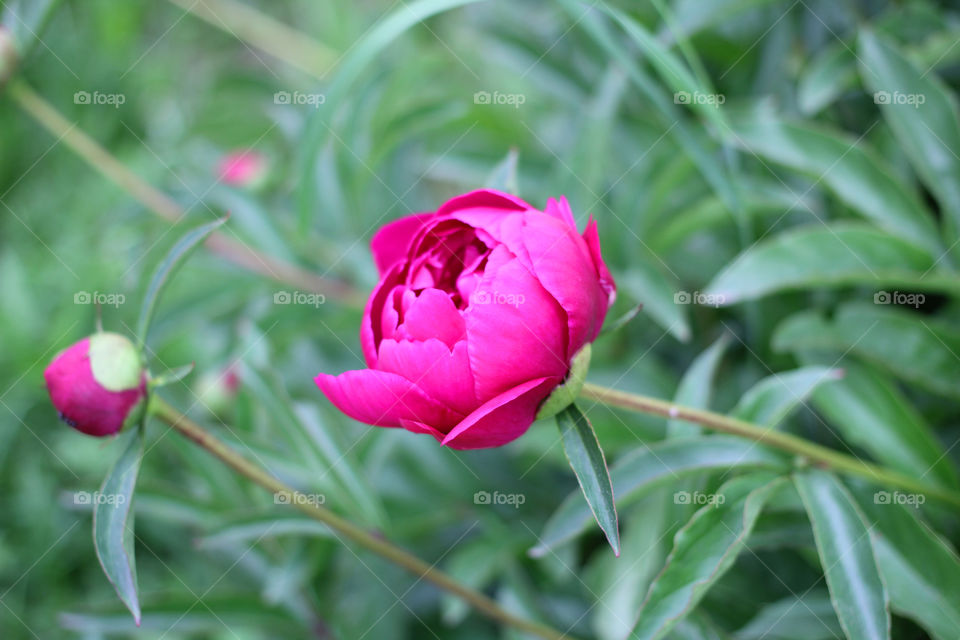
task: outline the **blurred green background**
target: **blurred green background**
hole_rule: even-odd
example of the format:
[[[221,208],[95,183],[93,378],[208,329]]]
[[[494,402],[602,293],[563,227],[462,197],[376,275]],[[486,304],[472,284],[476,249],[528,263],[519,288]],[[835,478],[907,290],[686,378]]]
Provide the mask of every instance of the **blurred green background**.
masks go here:
[[[656,0],[620,3],[619,19],[592,2],[398,2],[1,0],[0,15],[22,54],[17,77],[0,96],[0,602],[0,638],[519,638],[373,555],[341,545],[331,534],[282,508],[159,423],[150,425],[136,500],[136,549],[144,619],[139,631],[112,591],[93,554],[90,505],[77,504],[77,492],[95,490],[119,452],[118,442],[87,438],[59,423],[44,391],[42,371],[55,352],[94,331],[98,293],[106,329],[131,334],[149,273],[183,231],[230,211],[226,237],[356,290],[361,299],[377,279],[366,243],[377,226],[486,184],[510,185],[535,207],[566,194],[581,227],[592,213],[620,293],[610,320],[643,303],[641,315],[595,345],[591,381],[749,417],[946,487],[957,488],[960,383],[959,330],[960,133],[954,89],[960,80],[960,13],[952,2],[846,0]],[[675,489],[711,491],[738,472],[704,472],[623,503],[624,552],[616,561],[595,528],[536,559],[529,557],[552,513],[576,487],[552,424],[536,423],[525,437],[499,450],[445,451],[429,437],[359,425],[334,410],[311,381],[315,374],[361,367],[358,305],[330,294],[323,304],[275,304],[276,293],[304,291],[201,250],[183,268],[163,298],[149,341],[154,373],[195,361],[195,373],[163,392],[170,401],[297,488],[325,495],[327,506],[397,542],[523,615],[602,640],[625,638],[676,534],[698,507],[669,500]],[[801,503],[787,491],[761,517],[748,550],[672,634],[675,638],[843,638]],[[898,547],[921,582],[893,589],[893,638],[960,637],[960,572],[937,573]],[[612,462],[678,436],[699,437],[690,425],[583,404]],[[123,166],[170,197],[183,214],[173,226],[70,150],[82,133],[99,143]],[[230,185],[218,180],[218,165],[227,153],[247,148],[263,156],[268,174],[260,185]],[[960,536],[955,513],[929,502],[904,517],[921,518],[954,544]],[[22,98],[28,86],[66,120],[66,129],[50,132]],[[233,365],[240,390],[220,405],[200,392]],[[524,495],[521,506],[476,504],[477,491]],[[912,590],[941,609],[942,616],[904,600]]]

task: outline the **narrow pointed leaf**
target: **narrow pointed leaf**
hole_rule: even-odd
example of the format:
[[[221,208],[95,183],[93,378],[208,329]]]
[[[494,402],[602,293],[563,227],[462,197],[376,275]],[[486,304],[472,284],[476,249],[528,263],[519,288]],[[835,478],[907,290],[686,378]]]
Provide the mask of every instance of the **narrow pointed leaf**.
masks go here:
[[[834,607],[847,638],[851,640],[888,640],[891,633],[888,594],[881,578],[867,525],[848,493],[834,476],[821,470],[809,470],[794,475],[794,481],[810,518],[821,563]]]
[[[771,427],[776,426],[801,405],[805,405],[811,395],[819,386],[842,379],[842,371],[825,367],[812,366],[772,375],[763,379],[746,392],[731,413],[732,416],[748,422]]]
[[[639,615],[637,625],[630,636],[631,640],[655,640],[665,637],[678,622],[692,611],[709,590],[732,565],[743,548],[763,507],[786,483],[785,478],[759,473],[738,478],[727,483],[715,494],[713,503],[701,508],[687,524],[679,530],[674,540],[674,546],[661,573],[651,586]]]
[[[132,499],[143,452],[143,430],[138,428],[132,435],[125,449],[106,478],[94,502],[93,521],[93,535],[96,554],[105,573],[121,600],[129,608],[138,626],[141,618],[133,543]]]
[[[514,195],[518,193],[518,187],[517,168],[519,153],[516,148],[511,148],[504,159],[494,168],[487,180],[485,186],[488,188],[497,190]]]
[[[575,474],[588,504],[598,524],[606,536],[615,554],[619,555],[620,547],[617,516],[614,500],[613,488],[604,456],[592,426],[589,421],[576,405],[572,404],[557,415],[557,423],[561,432],[564,451]]]
[[[708,409],[712,392],[715,374],[724,353],[729,343],[729,335],[725,334],[719,338],[708,348],[698,355],[682,378],[674,397],[675,404],[702,409]],[[701,427],[692,423],[677,419],[670,419],[667,425],[667,432],[669,437],[694,436],[701,432]]]
[[[185,233],[173,246],[161,262],[153,274],[151,280],[144,296],[137,325],[137,339],[140,345],[144,344],[157,301],[164,286],[172,274],[198,245],[212,232],[226,222],[226,217],[200,226]]]

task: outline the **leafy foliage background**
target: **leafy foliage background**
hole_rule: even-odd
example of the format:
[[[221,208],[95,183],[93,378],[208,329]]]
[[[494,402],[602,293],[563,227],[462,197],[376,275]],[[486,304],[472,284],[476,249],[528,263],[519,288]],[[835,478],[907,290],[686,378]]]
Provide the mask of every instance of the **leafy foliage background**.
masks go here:
[[[64,1],[46,25],[35,21],[45,2],[3,0],[3,19],[29,49],[20,75],[72,123],[185,208],[184,229],[230,211],[229,233],[250,246],[368,291],[376,277],[365,242],[378,225],[484,184],[512,148],[518,152],[518,194],[535,204],[565,193],[582,225],[592,212],[621,293],[612,318],[641,302],[643,314],[595,345],[591,381],[757,420],[956,490],[960,363],[956,271],[960,220],[960,126],[957,121],[958,15],[950,3],[810,0],[736,0],[621,3],[622,24],[596,6],[571,2],[482,2],[443,12],[402,31],[380,52],[367,36],[437,2],[248,3],[318,40],[328,52],[319,81],[185,11],[192,2]],[[83,437],[59,424],[43,390],[42,369],[55,352],[93,330],[94,309],[73,301],[79,291],[123,294],[127,302],[103,312],[107,328],[130,333],[148,273],[179,234],[49,136],[8,98],[0,101],[0,345],[0,626],[4,637],[200,637],[515,638],[374,556],[345,547],[323,529],[292,515],[157,423],[150,427],[136,501],[138,571],[145,618],[138,632],[99,569],[92,551],[89,510],[75,503],[74,492],[94,490],[119,452],[117,443]],[[691,425],[584,404],[609,459],[656,465],[670,440],[686,437],[697,474],[672,474],[621,499],[622,558],[614,559],[596,527],[552,545],[543,543],[546,523],[576,487],[552,424],[536,424],[525,437],[503,449],[464,453],[440,449],[432,439],[358,425],[333,410],[311,382],[315,373],[359,367],[359,310],[331,299],[321,306],[273,304],[276,292],[291,291],[201,251],[182,270],[165,296],[149,341],[156,372],[195,360],[197,372],[165,395],[287,481],[325,496],[329,507],[389,537],[524,615],[603,640],[626,637],[680,530],[701,506],[676,500],[677,492],[712,494],[730,479],[757,480],[745,463],[712,469],[724,445]],[[804,506],[829,491],[830,478],[804,474],[805,481],[778,483],[731,568],[671,634],[676,638],[843,638],[823,575],[836,567],[818,553]],[[956,512],[929,501],[919,507],[878,504],[874,488],[850,481],[847,507],[873,544],[859,561],[879,561],[884,580],[849,586],[892,601],[894,638],[955,638],[960,632],[960,565],[948,546],[958,541]],[[217,184],[215,165],[224,152],[250,146],[267,155],[272,180],[258,193]],[[198,400],[197,380],[242,361],[240,395],[217,417]],[[278,91],[325,95],[320,108],[275,104]],[[123,94],[121,106],[74,104],[77,91]],[[476,504],[475,492],[523,495],[520,507]],[[523,95],[522,105],[477,104],[475,92]],[[925,97],[922,104],[897,104],[895,93]],[[692,572],[702,559],[681,557]]]

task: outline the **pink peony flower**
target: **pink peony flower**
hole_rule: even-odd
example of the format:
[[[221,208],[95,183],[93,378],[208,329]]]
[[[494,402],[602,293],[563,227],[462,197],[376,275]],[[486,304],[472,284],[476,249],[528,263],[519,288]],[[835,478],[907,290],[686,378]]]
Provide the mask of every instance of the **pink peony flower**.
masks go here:
[[[222,158],[219,164],[218,174],[221,181],[227,184],[242,186],[252,186],[265,176],[266,164],[265,158],[260,154],[251,150],[229,153]]]
[[[318,375],[315,382],[336,407],[363,423],[430,434],[443,444],[460,450],[504,445],[522,435],[533,421],[541,403],[569,372],[572,358],[582,347],[596,338],[615,295],[615,284],[602,259],[596,225],[592,218],[581,237],[566,199],[549,200],[544,212],[511,195],[484,189],[453,198],[435,212],[406,217],[380,228],[370,245],[381,277],[367,304],[360,336],[368,369]]]
[[[146,396],[146,375],[136,348],[126,337],[113,333],[102,332],[83,339],[57,354],[43,373],[51,400],[64,422],[81,432],[94,436],[105,436],[115,434],[138,419],[141,414]]]

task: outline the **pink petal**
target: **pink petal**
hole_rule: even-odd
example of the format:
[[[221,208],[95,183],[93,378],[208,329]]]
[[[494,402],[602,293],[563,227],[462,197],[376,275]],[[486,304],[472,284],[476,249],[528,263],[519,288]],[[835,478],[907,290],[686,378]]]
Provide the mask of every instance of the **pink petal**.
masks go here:
[[[382,338],[384,306],[392,301],[393,290],[399,282],[398,275],[401,271],[402,263],[396,263],[381,279],[372,291],[365,308],[360,332],[361,344],[367,366],[373,369],[376,365],[377,357],[377,346]]]
[[[457,449],[471,449],[501,446],[523,435],[535,419],[536,412],[540,404],[561,380],[557,377],[545,377],[528,381],[508,390],[485,403],[452,429],[442,441],[444,445]]]
[[[534,272],[541,284],[559,303],[568,316],[569,343],[567,357],[571,357],[585,344],[595,339],[601,328],[609,305],[609,294],[602,286],[587,242],[577,233],[576,229],[556,219],[540,213],[524,214],[523,242]]]
[[[571,227],[576,229],[577,225],[568,202],[565,196],[561,196],[559,201],[553,198],[549,198],[543,212],[566,223]]]
[[[616,296],[616,288],[614,280],[603,259],[601,253],[600,243],[595,219],[591,216],[584,232],[583,237],[588,247],[599,278],[602,288],[607,292],[609,300],[609,305],[612,305]]]
[[[406,257],[413,240],[417,233],[428,224],[431,219],[436,215],[432,213],[424,213],[401,218],[385,225],[378,230],[371,239],[370,245],[374,260],[381,275],[385,273],[389,268]]]
[[[456,424],[463,416],[451,411],[430,397],[410,381],[396,374],[382,371],[366,369],[346,372],[337,376],[320,374],[315,378],[315,382],[331,402],[344,413],[358,421],[377,426],[400,427],[400,420],[414,420],[437,426]]]
[[[401,426],[405,429],[414,433],[428,434],[434,437],[441,444],[445,436],[444,433],[426,424],[412,420],[401,420]]]
[[[505,246],[500,245],[491,252],[483,279],[471,298],[468,308],[464,311],[469,355],[478,400],[483,402],[528,380],[551,376],[564,377],[569,367],[567,356],[567,317],[557,302]]]
[[[465,209],[480,208],[520,211],[532,209],[530,205],[521,199],[506,193],[490,189],[476,190],[449,200],[438,209],[437,216],[449,216],[451,213]]]
[[[464,415],[469,414],[477,405],[466,342],[461,340],[455,344],[452,350],[443,342],[437,339],[429,339],[425,341],[409,341],[383,340],[380,346],[378,368],[404,377],[415,384],[433,399]]]
[[[465,326],[463,318],[448,295],[439,289],[424,289],[408,309],[395,335],[398,339],[417,340],[439,339],[452,349],[456,343],[465,337]]]

